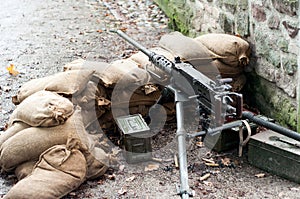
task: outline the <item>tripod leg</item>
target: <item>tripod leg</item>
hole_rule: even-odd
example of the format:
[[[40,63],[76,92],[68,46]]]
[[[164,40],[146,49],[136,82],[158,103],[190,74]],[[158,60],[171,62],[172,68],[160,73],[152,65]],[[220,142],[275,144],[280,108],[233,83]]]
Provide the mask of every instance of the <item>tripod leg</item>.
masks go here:
[[[177,194],[181,195],[181,198],[189,198],[189,191],[188,176],[187,161],[186,142],[186,138],[187,134],[185,129],[184,126],[184,121],[183,102],[181,101],[177,101],[176,104],[176,109],[177,125],[177,129],[176,136],[178,140],[178,156],[179,160],[180,176],[180,186],[179,193]]]

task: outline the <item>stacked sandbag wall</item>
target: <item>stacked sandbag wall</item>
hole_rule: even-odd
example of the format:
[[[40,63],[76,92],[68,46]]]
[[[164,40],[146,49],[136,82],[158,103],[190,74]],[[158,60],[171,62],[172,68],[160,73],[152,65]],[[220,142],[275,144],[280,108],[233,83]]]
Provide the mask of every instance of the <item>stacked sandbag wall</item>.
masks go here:
[[[106,146],[107,143],[101,139],[103,132],[97,134],[89,132],[85,125],[90,119],[86,117],[89,111],[93,113],[93,117],[97,119],[96,114],[104,113],[110,102],[105,101],[107,93],[105,89],[97,81],[93,80],[96,71],[91,68],[95,67],[90,63],[90,68],[85,70],[69,70],[52,75],[28,81],[19,88],[17,95],[12,98],[16,106],[7,124],[7,129],[0,134],[0,172],[7,173],[14,172],[19,180],[3,198],[61,198],[78,187],[87,180],[98,178],[103,175],[111,165],[115,163],[115,155],[110,148]],[[98,62],[96,68],[104,69],[109,64]],[[76,63],[82,61],[84,60],[76,60]]]
[[[297,115],[300,115],[297,105],[297,86],[297,55],[299,51],[299,45],[297,45],[299,37],[299,25],[297,13],[299,2],[296,0],[269,0],[265,1],[245,0],[238,1],[230,0],[154,0],[164,11],[170,19],[170,27],[192,37],[196,37],[206,33],[222,33],[238,35],[250,42],[252,49],[252,53],[249,67],[246,68],[246,74],[250,80],[247,84],[247,88],[244,94],[250,104],[260,109],[262,113],[277,120],[283,125],[296,130],[297,126]],[[300,131],[300,122],[298,122],[298,130]]]

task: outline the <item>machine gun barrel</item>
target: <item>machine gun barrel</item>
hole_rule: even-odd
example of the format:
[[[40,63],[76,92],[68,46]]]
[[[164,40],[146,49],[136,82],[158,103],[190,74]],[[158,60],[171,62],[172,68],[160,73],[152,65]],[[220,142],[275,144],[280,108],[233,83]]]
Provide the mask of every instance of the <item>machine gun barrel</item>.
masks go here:
[[[131,38],[121,30],[111,30],[111,32],[116,33],[131,44],[148,56],[151,62],[157,67],[161,69],[169,75],[172,73],[172,68],[173,70],[174,66],[173,62],[169,61],[168,59],[161,55],[157,55],[157,54],[147,49],[143,46]]]
[[[110,30],[111,32],[116,33],[127,41],[131,44],[137,48],[149,57],[150,57],[152,53],[150,52],[152,51],[150,51],[140,44],[131,38],[126,34],[123,31],[119,30]]]
[[[265,127],[278,133],[294,139],[298,141],[300,141],[300,133],[298,133],[289,129],[283,127],[274,123],[266,121],[258,117],[257,117],[252,113],[247,111],[243,111],[242,114],[243,117],[255,123]]]

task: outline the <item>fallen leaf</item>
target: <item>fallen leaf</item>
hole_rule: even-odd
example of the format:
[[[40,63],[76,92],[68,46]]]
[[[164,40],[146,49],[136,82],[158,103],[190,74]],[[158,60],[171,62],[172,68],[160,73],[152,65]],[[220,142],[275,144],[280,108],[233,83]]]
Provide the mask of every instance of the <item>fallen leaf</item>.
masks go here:
[[[300,187],[293,187],[289,189],[292,191],[300,191]]]
[[[258,173],[260,174],[256,174],[255,177],[260,178],[261,178],[265,177],[265,173]]]
[[[151,171],[156,170],[160,167],[159,166],[158,164],[149,164],[149,165],[145,167],[145,171]]]
[[[116,179],[116,175],[114,174],[110,174],[112,175],[107,175],[107,178],[110,180],[115,180]]]
[[[96,31],[99,33],[102,33],[104,31],[100,29]]]
[[[231,165],[231,161],[230,158],[223,158],[221,161],[224,166],[230,166]]]
[[[128,182],[132,182],[135,178],[135,176],[132,176],[128,178],[124,181]]]
[[[76,196],[76,193],[75,192],[71,192],[67,195],[72,196]]]
[[[196,146],[200,147],[200,148],[204,147],[204,142],[198,141],[200,142],[196,142]]]
[[[121,27],[120,30],[124,32],[126,32],[127,28],[125,27]]]
[[[97,184],[102,185],[104,184],[104,180],[102,179],[101,178],[98,182],[97,180]]]
[[[119,171],[122,172],[124,171],[125,167],[125,165],[120,165],[119,167]]]
[[[15,68],[14,64],[9,64],[11,65],[6,68],[8,71],[10,75],[17,76],[19,73]]]
[[[209,178],[210,177],[210,173],[208,173],[200,177],[200,181],[203,181]]]
[[[203,182],[204,184],[211,187],[213,186],[213,183],[212,182],[204,181]]]
[[[123,186],[118,192],[119,195],[123,195],[127,193],[127,190],[125,189],[123,189]]]

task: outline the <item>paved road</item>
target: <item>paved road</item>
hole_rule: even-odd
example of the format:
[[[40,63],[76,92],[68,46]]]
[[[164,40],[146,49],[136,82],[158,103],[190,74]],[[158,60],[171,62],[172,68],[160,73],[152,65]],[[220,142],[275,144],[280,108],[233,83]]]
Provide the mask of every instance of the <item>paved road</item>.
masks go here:
[[[0,130],[3,130],[4,126],[15,107],[11,102],[11,98],[22,84],[30,79],[46,76],[57,72],[62,71],[63,65],[78,58],[83,58],[89,60],[110,61],[121,58],[125,52],[130,52],[134,49],[119,38],[112,38],[116,36],[105,31],[114,28],[125,28],[135,39],[144,41],[144,45],[150,46],[159,38],[160,34],[167,31],[167,20],[159,9],[151,1],[145,0],[119,1],[73,0],[13,0],[7,1],[1,0],[0,23],[0,91],[1,95],[0,104]],[[15,181],[14,175],[2,175],[0,178],[0,198],[6,193]],[[20,74],[17,76],[11,76],[6,69],[12,63]]]

